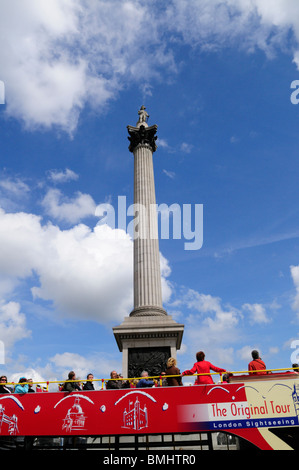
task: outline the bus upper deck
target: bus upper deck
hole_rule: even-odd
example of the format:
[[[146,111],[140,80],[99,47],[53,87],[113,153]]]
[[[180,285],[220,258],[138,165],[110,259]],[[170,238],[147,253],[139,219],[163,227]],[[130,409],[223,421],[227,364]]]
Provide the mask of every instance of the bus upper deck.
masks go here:
[[[73,392],[51,391],[51,387],[62,382],[46,382],[44,388],[37,387],[47,393],[10,393],[0,395],[0,437],[37,436],[67,437],[82,436],[121,436],[183,434],[225,432],[246,440],[260,449],[293,448],[280,436],[284,434],[290,435],[298,434],[299,398],[299,375],[293,371],[283,371],[279,369],[262,376],[245,373],[233,373],[229,378],[229,384],[220,379],[217,383],[206,385],[171,387],[163,386],[162,377],[155,377],[158,385],[150,388],[123,388],[115,390],[105,390],[105,383],[110,379],[100,379],[100,389],[93,391],[82,390]]]

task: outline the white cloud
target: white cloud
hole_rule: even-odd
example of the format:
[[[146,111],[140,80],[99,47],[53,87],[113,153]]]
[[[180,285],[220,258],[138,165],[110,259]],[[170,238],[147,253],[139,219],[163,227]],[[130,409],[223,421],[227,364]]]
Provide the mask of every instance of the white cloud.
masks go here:
[[[190,144],[184,142],[182,143],[180,148],[183,153],[190,153],[193,147],[193,146],[194,145]]]
[[[49,359],[49,362],[54,369],[56,374],[59,374],[60,379],[66,379],[69,371],[74,370],[78,378],[85,379],[88,373],[92,373],[95,379],[109,378],[111,370],[116,370],[120,373],[121,371],[119,362],[112,357],[109,357],[109,354],[102,352],[85,356],[77,353],[72,353],[66,352],[62,354],[57,354]],[[101,389],[101,382],[95,382],[96,387]]]
[[[175,172],[163,169],[163,173],[171,179],[174,179],[176,175],[175,176]]]
[[[224,309],[221,304],[221,299],[213,296],[199,293],[193,290],[189,290],[185,299],[186,302],[189,309],[195,309],[207,316],[202,320],[204,325],[209,329],[211,333],[215,334],[235,328],[238,324],[239,320],[239,314],[238,310],[230,306]]]
[[[35,268],[36,270],[38,260],[42,255],[47,246],[43,246],[44,241],[43,238],[47,231],[47,227],[43,232],[40,222],[40,218],[34,215],[21,212],[13,214],[7,213],[2,209],[0,209],[0,243],[1,247],[0,254],[0,273],[1,277],[18,278],[24,278],[32,275]]]
[[[250,8],[251,9],[255,6],[257,11],[260,16],[262,22],[266,24],[273,25],[278,27],[280,26],[285,28],[292,27],[298,38],[299,36],[299,3],[295,0],[276,0],[274,3],[270,0],[253,0],[251,7],[248,1],[246,9]],[[238,0],[241,7],[242,1]]]
[[[14,372],[13,374],[9,374],[8,378],[8,382],[18,383],[19,379],[23,377],[27,378],[27,380],[31,378],[34,383],[36,382],[40,383],[42,382],[46,382],[46,380],[43,375],[42,375],[36,370],[35,369],[26,367],[27,368],[25,368],[18,372]],[[45,387],[47,383],[43,383],[42,386]],[[57,391],[57,385],[54,390]],[[36,384],[32,387],[35,389]]]
[[[63,183],[74,180],[77,180],[79,177],[74,171],[68,168],[67,168],[63,171],[57,170],[53,170],[49,171],[48,175],[48,179],[49,179],[54,183]]]
[[[36,0],[11,1],[0,0],[0,68],[6,92],[7,114],[21,120],[30,128],[41,126],[48,128],[56,125],[72,134],[78,123],[81,111],[87,103],[99,112],[115,97],[122,87],[129,83],[139,83],[142,91],[149,90],[149,82],[160,78],[161,71],[169,77],[177,72],[175,60],[175,46],[179,40],[195,49],[218,50],[234,43],[250,52],[259,47],[271,56],[278,47],[291,54],[299,68],[299,8],[297,0],[204,0],[190,4],[188,0],[171,0],[161,14],[161,5],[156,2],[147,4],[139,0],[121,1],[52,0],[48,2]],[[290,31],[295,39],[291,46],[289,41]],[[166,42],[170,35],[173,41]]]
[[[47,193],[42,201],[42,204],[48,215],[59,221],[65,221],[71,223],[76,223],[86,217],[95,216],[96,206],[95,202],[89,194],[85,194],[78,192],[75,197],[71,199],[64,196],[60,190],[56,189],[50,189]]]
[[[248,345],[244,345],[242,348],[237,351],[237,354],[239,358],[245,361],[246,361],[246,367],[249,362],[250,362],[252,358],[251,356],[251,352],[253,349],[257,349],[258,348]]]
[[[27,200],[30,194],[30,188],[28,184],[24,182],[21,178],[13,178],[8,177],[0,179],[0,206],[9,210],[15,210],[22,204]]]
[[[0,180],[0,188],[11,195],[15,196],[20,197],[24,196],[24,194],[28,193],[30,190],[29,186],[23,181],[19,178],[12,180],[11,178],[8,178]]]
[[[23,120],[27,126],[34,127],[38,125],[48,126],[54,123],[71,130],[76,125],[80,106],[85,89],[84,84],[84,72],[86,66],[83,61],[72,59],[67,49],[55,48],[55,42],[66,40],[66,36],[76,34],[78,23],[78,2],[54,0],[50,3],[33,0],[27,0],[23,2],[13,0],[9,3],[1,1],[0,30],[1,49],[0,54],[1,69],[6,68],[2,78],[6,86],[7,113]]]
[[[85,369],[85,371],[88,364],[85,358],[77,353],[72,353],[66,352],[62,354],[57,354],[51,358],[50,357],[50,361],[54,363],[56,367],[64,368],[67,370],[72,370],[75,364],[77,369]]]
[[[204,0],[192,3],[192,8],[187,0],[173,0],[169,5],[167,11],[168,21],[181,37],[184,42],[194,47],[198,46],[204,49],[217,50],[230,45],[236,45],[250,52],[261,48],[270,58],[278,47],[287,50],[288,34],[291,30],[295,36],[298,50],[299,28],[298,2],[294,0],[279,0],[274,2],[270,0]]]
[[[4,346],[4,358],[6,362],[9,355],[15,343],[31,336],[31,332],[27,329],[26,322],[26,316],[21,312],[21,308],[20,304],[16,302],[11,301],[6,303],[2,302],[0,305],[0,340]]]
[[[12,281],[27,280],[35,273],[34,279],[39,281],[39,285],[33,285],[32,289],[35,299],[43,299],[53,303],[59,315],[95,320],[103,323],[122,319],[131,310],[132,296],[132,241],[126,233],[120,230],[115,231],[106,226],[97,226],[92,230],[84,225],[78,225],[68,230],[61,230],[52,224],[42,225],[40,218],[31,214],[20,213],[8,214],[0,209],[0,277]]]
[[[168,142],[164,139],[158,138],[157,143],[159,147],[167,149],[169,148],[169,146]]]
[[[32,378],[34,382],[42,383],[42,386],[46,386],[46,382],[49,381],[49,390],[54,392],[58,390],[59,383],[68,378],[69,371],[74,370],[77,378],[85,381],[88,373],[94,374],[94,383],[95,389],[102,389],[102,378],[106,379],[110,377],[110,371],[115,370],[121,373],[121,357],[119,354],[119,360],[103,350],[95,353],[84,355],[77,353],[66,352],[50,357],[45,365],[35,365],[29,368],[20,363],[14,363],[13,368],[18,371],[8,375],[8,381],[17,383],[20,377]]]
[[[269,317],[268,317],[264,306],[258,303],[252,304],[247,303],[242,306],[243,310],[248,311],[250,314],[250,322],[253,324],[257,323],[258,324],[269,323],[270,321]]]
[[[223,307],[221,299],[210,295],[201,294],[193,290],[189,289],[182,297],[180,302],[182,306],[186,306],[192,313],[185,318],[185,325],[184,342],[188,344],[188,350],[193,351],[194,357],[197,350],[204,350],[210,361],[216,365],[214,361],[219,361],[223,366],[224,360],[226,365],[232,364],[234,359],[233,350],[233,346],[238,340],[240,336],[240,312],[236,309],[230,306]]]
[[[9,214],[0,208],[0,281],[0,287],[3,292],[10,296],[19,281],[28,281],[34,300],[48,302],[55,308],[56,314],[65,317],[97,321],[103,324],[122,320],[132,310],[133,292],[133,241],[124,230],[113,229],[106,225],[97,225],[92,229],[83,224],[76,225],[66,231],[50,223],[43,225],[40,218],[32,214],[20,213]],[[168,300],[172,292],[172,287],[167,278],[171,272],[167,261],[161,254],[161,264],[163,295],[164,302]]]
[[[80,112],[86,103],[101,111],[109,99],[113,99],[127,79],[135,79],[140,83],[140,78],[146,76],[148,81],[157,71],[159,66],[172,69],[172,55],[159,46],[159,38],[156,33],[156,21],[151,21],[151,35],[146,34],[150,16],[149,7],[140,1],[89,1],[51,0],[51,2],[42,2],[38,0],[12,0],[8,3],[2,0],[0,4],[0,37],[1,45],[0,58],[1,78],[5,84],[7,106],[6,113],[23,121],[30,128],[41,126],[48,128],[56,124],[70,133],[77,127]]]
[[[279,347],[275,346],[273,346],[269,348],[269,353],[270,355],[274,355],[279,354],[280,350]]]
[[[42,260],[38,265],[37,270],[41,285],[32,288],[32,292],[35,298],[39,298],[51,301],[58,311],[73,317],[91,319],[105,323],[121,319],[129,312],[132,299],[132,267],[131,263],[132,251],[132,242],[125,233],[120,233],[117,241],[113,230],[106,226],[96,226],[93,231],[83,225],[79,225],[67,231],[62,231],[51,226],[47,234],[48,244]]]
[[[247,330],[249,325],[260,325],[267,324],[270,320],[263,305],[256,303],[253,304],[247,303],[238,308],[228,304],[224,304],[221,298],[212,295],[200,293],[192,289],[187,289],[183,288],[181,293],[178,293],[177,299],[171,303],[171,307],[175,310],[179,308],[186,309],[184,321],[185,326],[184,339],[184,343],[189,345],[187,352],[189,356],[191,351],[195,358],[196,351],[201,350],[205,351],[208,360],[216,365],[214,361],[218,362],[218,365],[228,368],[233,364],[236,358],[243,360],[251,357],[251,352],[254,347],[247,345],[235,350],[240,344],[245,342],[247,337]],[[249,312],[249,316],[244,314]],[[188,315],[188,311],[192,312]]]

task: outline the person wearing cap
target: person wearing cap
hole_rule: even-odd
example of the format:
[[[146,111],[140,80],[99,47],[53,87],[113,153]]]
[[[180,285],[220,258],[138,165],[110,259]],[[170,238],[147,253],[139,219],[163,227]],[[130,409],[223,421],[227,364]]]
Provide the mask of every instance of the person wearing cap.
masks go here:
[[[19,380],[18,384],[15,386],[14,393],[27,393],[29,389],[29,384],[28,386],[27,379],[25,377],[21,377]]]
[[[263,360],[260,358],[259,353],[256,349],[251,352],[252,357],[252,361],[248,364],[248,371],[250,371],[250,375],[263,375],[267,374],[266,370],[266,366]]]

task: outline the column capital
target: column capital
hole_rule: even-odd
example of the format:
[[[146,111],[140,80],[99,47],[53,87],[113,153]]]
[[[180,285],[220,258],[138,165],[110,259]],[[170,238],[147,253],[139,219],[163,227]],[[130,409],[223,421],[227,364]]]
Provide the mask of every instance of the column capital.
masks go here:
[[[128,139],[130,142],[129,151],[133,153],[137,146],[142,145],[146,145],[150,147],[153,153],[157,148],[156,142],[157,138],[156,134],[157,130],[157,125],[155,125],[148,127],[141,125],[138,127],[131,126],[127,126],[129,135]]]

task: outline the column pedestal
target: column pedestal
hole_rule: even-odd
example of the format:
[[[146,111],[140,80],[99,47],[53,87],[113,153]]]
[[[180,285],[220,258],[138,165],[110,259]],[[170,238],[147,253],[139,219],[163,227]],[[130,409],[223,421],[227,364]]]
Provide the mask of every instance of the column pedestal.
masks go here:
[[[123,355],[122,368],[122,373],[124,377],[140,377],[142,370],[147,370],[150,376],[159,376],[161,372],[165,370],[168,357],[176,357],[177,352],[180,348],[183,334],[184,326],[174,321],[170,315],[156,316],[147,316],[126,317],[121,325],[113,328],[113,332],[118,346]]]

